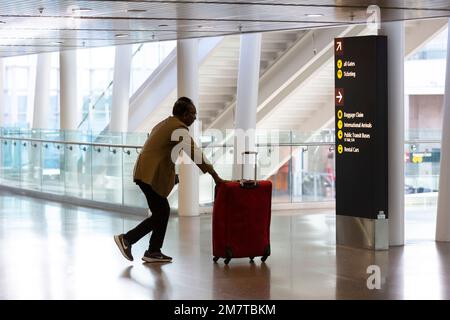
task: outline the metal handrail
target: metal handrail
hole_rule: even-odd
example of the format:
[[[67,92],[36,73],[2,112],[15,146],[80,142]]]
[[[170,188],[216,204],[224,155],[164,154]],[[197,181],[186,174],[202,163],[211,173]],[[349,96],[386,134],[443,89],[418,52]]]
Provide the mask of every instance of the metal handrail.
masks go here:
[[[418,140],[414,139],[415,140],[405,140],[405,144],[418,144],[431,143],[441,143],[441,140],[435,139],[422,140]]]
[[[91,142],[68,141],[54,140],[39,139],[27,138],[5,137],[4,137],[2,136],[0,140],[9,140],[24,141],[28,141],[44,143],[62,144],[71,145],[87,146],[100,147],[108,147],[125,148],[134,149],[138,148],[138,149],[142,148],[142,144],[141,146],[134,145],[112,144],[95,143]]]
[[[279,147],[288,146],[335,146],[335,142],[306,142],[302,143],[302,142],[297,143],[293,143],[287,142],[289,143],[256,143],[255,146],[258,147],[262,147],[266,146],[271,147],[276,147],[281,146]],[[202,148],[211,148],[230,147],[234,147],[234,145],[221,144],[215,145],[206,144],[202,144]]]
[[[25,141],[45,143],[61,144],[74,145],[91,146],[98,147],[105,147],[128,148],[133,149],[138,148],[142,148],[142,145],[132,145],[116,144],[110,143],[110,144],[87,142],[72,141],[52,140],[42,139],[30,138],[8,137],[0,136],[0,140],[8,140]],[[334,143],[328,142],[306,143],[280,143],[276,144],[270,143],[264,143],[256,144],[255,147],[268,146],[268,147],[275,146],[334,146]],[[203,144],[201,148],[212,148],[233,147],[233,145],[220,144],[212,145],[207,144]]]
[[[142,148],[142,145],[134,145],[114,144],[110,143],[110,144],[87,142],[72,141],[52,140],[29,138],[12,137],[4,136],[0,136],[0,140],[8,140],[25,141],[47,143],[61,144],[103,147],[129,148],[131,149]],[[254,145],[257,147],[268,147],[299,146],[297,147],[306,146],[335,146],[335,142],[289,142],[283,143],[258,143]],[[234,145],[222,144],[209,144],[205,143],[200,146],[203,148],[221,148],[234,147]],[[432,143],[440,143],[440,140],[408,140],[404,142],[407,144]]]

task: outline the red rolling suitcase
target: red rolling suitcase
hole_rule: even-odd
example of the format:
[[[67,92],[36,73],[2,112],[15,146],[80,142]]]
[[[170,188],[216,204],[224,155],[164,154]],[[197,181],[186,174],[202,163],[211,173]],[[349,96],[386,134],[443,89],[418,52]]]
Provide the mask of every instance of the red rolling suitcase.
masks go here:
[[[225,265],[233,258],[249,257],[252,263],[254,257],[261,256],[264,262],[270,254],[270,232],[271,210],[272,183],[268,181],[245,180],[241,179],[241,181],[223,183],[216,187],[212,219],[212,235],[214,263],[220,258],[225,258]],[[256,152],[245,152],[242,154],[255,154],[256,159]],[[256,178],[256,163],[255,165],[255,180]]]

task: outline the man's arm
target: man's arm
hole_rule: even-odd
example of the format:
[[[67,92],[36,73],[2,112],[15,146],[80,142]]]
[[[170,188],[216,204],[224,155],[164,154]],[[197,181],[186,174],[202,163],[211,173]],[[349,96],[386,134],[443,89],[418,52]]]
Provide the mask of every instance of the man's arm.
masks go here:
[[[177,148],[175,149],[177,153],[182,150],[185,151],[192,160],[200,169],[204,173],[209,173],[217,184],[224,182],[219,176],[212,165],[205,156],[202,151],[197,145],[193,139],[190,135],[187,128],[179,128],[183,131],[178,131],[175,139],[172,135],[172,139],[179,141],[179,137],[182,141],[177,144]]]
[[[215,170],[213,166],[205,156],[202,151],[191,137],[191,144],[190,148],[191,154],[190,153],[191,158],[197,165],[203,173],[209,173],[212,177],[216,184],[218,184],[224,182],[220,177]]]

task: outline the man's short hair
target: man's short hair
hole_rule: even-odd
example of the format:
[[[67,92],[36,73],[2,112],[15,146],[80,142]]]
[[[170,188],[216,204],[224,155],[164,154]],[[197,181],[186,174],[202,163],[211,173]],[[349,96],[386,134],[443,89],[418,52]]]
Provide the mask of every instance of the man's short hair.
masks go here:
[[[187,112],[189,111],[189,106],[194,106],[192,100],[186,97],[180,97],[174,104],[172,114],[175,116],[182,116]]]

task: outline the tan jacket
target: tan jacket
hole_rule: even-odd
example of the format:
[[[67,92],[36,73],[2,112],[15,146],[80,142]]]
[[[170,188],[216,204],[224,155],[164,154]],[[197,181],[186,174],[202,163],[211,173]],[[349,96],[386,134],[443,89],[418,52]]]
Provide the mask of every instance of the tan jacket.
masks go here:
[[[175,165],[172,159],[172,155],[178,155],[180,148],[190,153],[190,157],[194,160],[194,155],[198,155],[196,160],[197,166],[204,172],[214,172],[213,167],[204,156],[189,134],[188,127],[176,117],[171,116],[156,125],[152,130],[141,151],[135,164],[133,177],[135,182],[139,180],[150,185],[156,193],[164,197],[168,196],[173,188],[175,183]],[[176,129],[181,129],[175,132],[175,137],[180,135],[176,133],[183,133],[184,138],[180,138],[172,142],[172,134]]]

